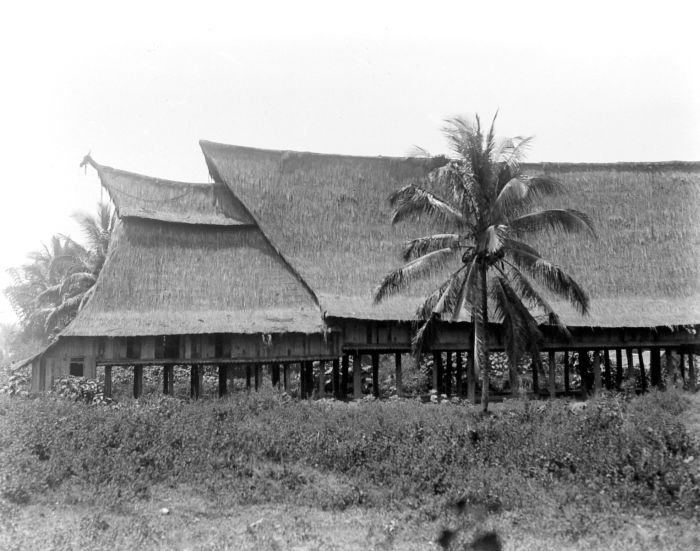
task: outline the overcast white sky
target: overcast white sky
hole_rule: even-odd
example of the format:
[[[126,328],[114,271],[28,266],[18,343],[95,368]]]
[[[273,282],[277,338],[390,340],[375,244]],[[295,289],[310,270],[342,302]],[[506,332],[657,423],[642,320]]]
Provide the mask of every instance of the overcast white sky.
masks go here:
[[[700,160],[700,89],[698,19],[691,2],[581,2],[572,7],[567,2],[430,2],[412,3],[344,2],[338,7],[329,2],[197,2],[179,3],[113,2],[104,10],[95,0],[2,7],[0,26],[0,58],[3,74],[0,90],[0,150],[3,182],[0,188],[0,288],[9,284],[4,271],[59,231],[78,236],[70,215],[77,210],[93,210],[101,194],[94,172],[84,173],[77,165],[88,150],[99,163],[150,175],[187,181],[209,181],[198,139],[270,148],[358,154],[405,155],[415,143],[436,154],[445,151],[440,122],[451,115],[480,113],[488,118],[499,108],[500,135],[536,135],[531,161],[613,161]],[[0,322],[14,319],[4,296],[0,300]]]

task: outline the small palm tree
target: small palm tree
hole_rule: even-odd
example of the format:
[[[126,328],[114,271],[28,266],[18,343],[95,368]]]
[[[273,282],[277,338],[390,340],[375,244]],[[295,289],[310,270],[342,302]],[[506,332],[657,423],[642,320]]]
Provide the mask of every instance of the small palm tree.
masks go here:
[[[28,254],[29,263],[9,271],[14,282],[5,291],[23,327],[32,334],[50,338],[69,323],[91,295],[98,276],[104,263],[115,219],[114,213],[109,204],[99,203],[97,216],[80,213],[74,215],[86,239],[86,247],[65,235],[53,236],[48,246],[44,245],[42,250]]]
[[[569,233],[585,231],[595,235],[590,218],[584,213],[571,209],[532,210],[543,198],[564,193],[565,189],[560,182],[546,175],[532,177],[521,174],[520,163],[532,139],[520,137],[496,141],[494,121],[484,135],[478,115],[474,123],[459,117],[447,120],[444,131],[455,157],[428,175],[425,186],[408,185],[394,192],[389,199],[394,210],[391,224],[426,217],[441,232],[406,242],[403,254],[404,266],[387,274],[375,292],[375,303],[404,290],[414,281],[447,270],[450,276],[430,294],[417,312],[418,327],[413,340],[414,352],[419,355],[436,320],[455,320],[467,313],[471,314],[474,328],[475,366],[482,374],[482,409],[488,411],[489,359],[487,332],[490,317],[501,324],[509,360],[513,366],[525,352],[538,353],[543,338],[533,312],[541,311],[549,324],[555,325],[567,336],[569,332],[539,288],[544,288],[555,296],[568,299],[583,316],[589,311],[589,297],[580,285],[559,267],[544,259],[540,253],[523,239],[529,235],[544,231]]]

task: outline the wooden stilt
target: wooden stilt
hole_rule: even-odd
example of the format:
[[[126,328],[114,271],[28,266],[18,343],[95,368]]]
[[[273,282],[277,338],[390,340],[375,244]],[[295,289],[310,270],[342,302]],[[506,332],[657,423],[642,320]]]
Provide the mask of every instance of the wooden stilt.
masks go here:
[[[302,361],[303,362],[299,362],[299,390],[300,398],[303,399],[307,398],[307,389],[306,362]]]
[[[570,392],[570,363],[569,351],[564,351],[564,391],[566,396],[569,396]]]
[[[138,398],[142,395],[143,389],[143,366],[137,365],[139,366],[134,366],[134,379],[133,392],[134,398]]]
[[[171,365],[163,367],[163,393],[169,395],[173,395],[174,373],[174,366]]]
[[[616,351],[616,366],[615,389],[620,390],[622,386],[623,375],[622,358],[622,349],[618,348]]]
[[[192,365],[190,368],[190,397],[197,400],[200,396],[201,389],[200,384],[200,373],[203,369],[203,367],[196,365]]]
[[[691,350],[688,354],[688,381],[689,379],[688,387],[690,391],[695,392],[697,389],[697,381],[695,367],[694,355]]]
[[[464,394],[465,389],[464,386],[464,371],[462,351],[457,351],[455,357],[455,392],[457,396],[462,397]]]
[[[275,363],[271,365],[271,383],[273,387],[279,388],[280,380],[280,364]]]
[[[646,394],[648,386],[646,372],[643,357],[643,351],[640,347],[638,350],[638,355],[640,372],[641,380],[642,392]]]
[[[507,359],[508,364],[509,378],[510,391],[512,396],[517,396],[520,391],[520,379],[518,371],[518,366],[517,362],[512,362],[509,356]]]
[[[314,390],[315,386],[314,381],[314,367],[312,361],[307,361],[306,377],[307,377],[306,385],[308,396],[309,398],[313,398]]]
[[[591,389],[590,382],[590,359],[587,350],[582,350],[578,352],[579,366],[579,371],[581,383],[581,394],[584,398],[588,395]]]
[[[651,385],[654,387],[659,387],[661,384],[661,351],[659,347],[655,347],[650,349],[650,373]]]
[[[340,358],[333,358],[332,377],[332,389],[333,395],[335,399],[341,399],[340,386]]]
[[[452,393],[452,384],[453,362],[453,353],[448,351],[446,354],[446,360],[444,368],[443,386],[445,394],[451,397]]]
[[[252,386],[252,366],[248,364],[248,365],[245,366],[246,372],[246,390],[250,390]]]
[[[683,380],[684,385],[685,387],[686,381],[685,357],[685,355],[682,350],[680,351],[679,352],[679,368],[682,380]]]
[[[402,375],[402,360],[401,353],[396,352],[395,355],[395,374],[396,388],[397,396],[402,397],[404,396],[403,390]]]
[[[673,355],[671,349],[667,348],[664,353],[665,359],[666,380],[668,385],[675,387],[677,383],[677,373],[674,367],[673,362]]]
[[[540,364],[539,354],[533,354],[531,359],[532,379],[532,390],[536,398],[539,394],[539,362]]]
[[[604,374],[605,386],[607,390],[612,390],[613,386],[613,382],[611,362],[609,351],[608,349],[605,349],[603,354],[604,370]]]
[[[319,399],[325,398],[325,390],[326,384],[325,380],[326,362],[321,360],[319,363],[319,374],[317,380],[317,395]]]
[[[254,369],[254,378],[255,390],[257,391],[261,388],[262,382],[262,365],[260,364],[255,364]]]
[[[556,397],[556,357],[554,351],[549,351],[549,383],[548,387],[550,400]]]
[[[341,378],[340,399],[347,399],[348,393],[348,389],[350,385],[349,368],[349,354],[343,354],[341,360]]]
[[[372,364],[372,379],[373,389],[372,391],[375,398],[379,398],[379,354],[375,352],[371,354]]]
[[[354,399],[360,399],[363,397],[362,386],[362,377],[361,358],[361,354],[357,351],[353,356],[353,395]]]
[[[289,374],[290,368],[289,364],[285,363],[284,365],[283,363],[283,390],[286,392],[290,391],[289,390]]]
[[[625,350],[626,354],[627,375],[627,379],[633,378],[634,383],[636,388],[636,379],[634,373],[633,353],[633,349],[628,348]]]
[[[596,349],[593,353],[593,366],[594,386],[594,393],[599,394],[602,389],[601,364],[600,366],[600,351]]]
[[[224,397],[227,393],[227,365],[218,365],[218,391],[219,397]]]
[[[443,375],[443,369],[442,352],[433,352],[433,389],[437,391],[438,394],[443,394],[444,390],[442,383]]]
[[[112,366],[107,365],[104,369],[104,396],[108,398],[112,396]]]
[[[472,347],[467,353],[467,398],[472,404],[476,404],[476,379],[474,359],[474,352]]]

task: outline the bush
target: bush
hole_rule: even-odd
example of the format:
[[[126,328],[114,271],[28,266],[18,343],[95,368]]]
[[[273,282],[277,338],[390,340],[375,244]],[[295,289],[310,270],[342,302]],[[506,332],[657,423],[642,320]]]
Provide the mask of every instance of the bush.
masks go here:
[[[697,452],[678,416],[686,404],[680,395],[669,392],[628,399],[608,394],[591,401],[584,411],[574,414],[563,401],[537,402],[508,401],[487,417],[461,402],[422,403],[418,400],[335,402],[331,400],[295,402],[276,392],[236,393],[222,400],[184,401],[161,395],[104,407],[88,403],[83,381],[72,381],[69,401],[55,397],[1,404],[0,471],[5,473],[0,492],[9,499],[22,501],[67,484],[87,489],[83,494],[110,504],[121,497],[147,497],[153,483],[199,485],[223,499],[239,502],[290,502],[341,509],[350,505],[389,506],[395,502],[432,514],[446,503],[463,497],[491,512],[526,507],[541,500],[556,500],[563,506],[579,494],[599,501],[600,492],[629,506],[669,507],[686,512],[699,505]]]

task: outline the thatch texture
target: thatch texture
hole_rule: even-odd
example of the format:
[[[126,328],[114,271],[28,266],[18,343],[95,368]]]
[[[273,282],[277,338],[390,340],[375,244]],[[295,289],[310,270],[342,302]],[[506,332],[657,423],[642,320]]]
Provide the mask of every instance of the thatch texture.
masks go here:
[[[196,184],[177,182],[153,178],[100,165],[93,162],[103,185],[108,192],[120,217],[135,217],[180,223],[226,225],[249,225],[253,223],[252,219],[240,202],[225,186],[219,183],[209,184]]]
[[[92,297],[76,318],[63,332],[61,336],[137,336],[169,334],[234,333],[275,333],[284,332],[317,333],[323,330],[321,313],[313,295],[298,279],[255,226],[221,226],[172,223],[128,217],[124,217],[115,230],[109,252]]]
[[[399,253],[403,240],[427,234],[428,228],[404,225],[392,229],[387,196],[406,183],[419,182],[427,172],[445,162],[443,158],[427,159],[372,158],[262,150],[201,141],[201,145],[211,176],[218,182],[226,183],[250,210],[264,231],[318,294],[326,314],[345,318],[351,313],[366,319],[412,319],[416,305],[436,280],[415,287],[407,298],[374,308],[371,304],[371,291],[388,271],[400,265]],[[545,256],[569,270],[590,293],[593,301],[591,317],[585,319],[562,307],[564,321],[573,326],[614,326],[645,327],[700,323],[700,225],[695,221],[700,200],[700,163],[621,163],[601,165],[552,164],[527,165],[528,172],[546,171],[560,178],[571,192],[556,203],[585,211],[592,216],[600,237],[545,237],[536,243]]]

